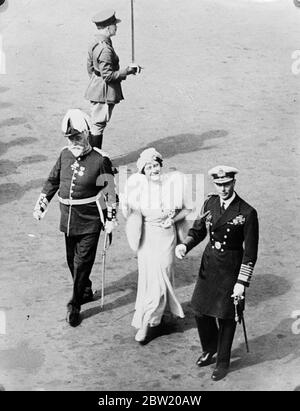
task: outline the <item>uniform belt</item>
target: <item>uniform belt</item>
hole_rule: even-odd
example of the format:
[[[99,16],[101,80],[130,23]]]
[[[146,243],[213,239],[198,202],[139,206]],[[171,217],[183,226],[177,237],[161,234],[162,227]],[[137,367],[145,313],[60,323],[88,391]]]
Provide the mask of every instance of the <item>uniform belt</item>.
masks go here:
[[[96,76],[101,77],[101,73],[97,70],[93,69]]]
[[[97,196],[81,199],[64,199],[59,196],[58,197],[59,201],[63,204],[68,205],[81,205],[90,203],[95,202],[96,202],[97,199],[99,199],[99,196]]]
[[[214,241],[216,242],[210,242],[210,245],[216,249],[219,250],[223,250],[238,251],[243,250],[243,247],[241,246],[230,246],[226,244],[222,244],[222,242]]]
[[[101,191],[95,196],[82,199],[64,199],[59,196],[58,197],[59,200],[62,204],[71,206],[76,205],[81,205],[88,204],[94,202],[96,203],[99,213],[101,221],[104,227],[105,222],[102,208],[101,207],[99,200],[102,194]]]

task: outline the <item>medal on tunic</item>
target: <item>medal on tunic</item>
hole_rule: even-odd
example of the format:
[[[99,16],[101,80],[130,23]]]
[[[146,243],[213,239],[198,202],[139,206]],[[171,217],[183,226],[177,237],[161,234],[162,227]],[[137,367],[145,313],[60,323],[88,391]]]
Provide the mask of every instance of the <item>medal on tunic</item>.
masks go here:
[[[216,249],[219,249],[217,250],[221,249],[221,243],[217,241],[218,242],[214,242],[216,243],[214,244]]]

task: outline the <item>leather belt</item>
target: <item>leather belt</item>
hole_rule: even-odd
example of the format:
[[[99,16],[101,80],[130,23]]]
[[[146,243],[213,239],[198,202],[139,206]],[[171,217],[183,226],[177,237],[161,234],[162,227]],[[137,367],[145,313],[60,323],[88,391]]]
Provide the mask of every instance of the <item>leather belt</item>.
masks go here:
[[[58,197],[59,200],[62,204],[71,206],[87,204],[94,202],[96,203],[100,216],[101,221],[104,227],[105,223],[105,221],[102,208],[101,207],[99,200],[102,194],[101,191],[96,195],[97,196],[81,199],[64,199],[59,196]]]
[[[223,242],[216,241],[213,243],[214,242],[210,242],[210,245],[217,250],[223,250],[238,251],[242,251],[243,249],[243,247],[235,247],[233,246],[231,247],[226,244],[221,243]]]
[[[99,197],[97,196],[81,199],[64,199],[59,196],[58,197],[59,201],[63,204],[68,205],[81,205],[91,203],[96,201]]]

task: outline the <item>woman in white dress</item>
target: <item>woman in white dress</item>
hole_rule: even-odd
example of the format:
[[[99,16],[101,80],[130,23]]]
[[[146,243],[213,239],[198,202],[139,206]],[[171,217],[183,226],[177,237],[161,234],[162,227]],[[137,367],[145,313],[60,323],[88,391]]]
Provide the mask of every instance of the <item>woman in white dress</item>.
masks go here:
[[[136,242],[138,261],[138,281],[135,311],[131,325],[138,329],[135,340],[139,342],[144,341],[147,335],[148,328],[159,325],[165,311],[171,312],[174,316],[184,318],[184,313],[174,291],[174,252],[177,240],[177,236],[175,223],[185,218],[192,210],[191,202],[188,198],[184,174],[177,172],[162,174],[162,156],[152,147],[142,152],[137,162],[138,173],[131,175],[127,181],[125,195],[122,200],[122,208],[128,225],[131,213],[138,213],[140,218],[135,219],[134,225],[139,220],[141,226],[135,230],[133,242]],[[133,235],[127,225],[127,236]]]

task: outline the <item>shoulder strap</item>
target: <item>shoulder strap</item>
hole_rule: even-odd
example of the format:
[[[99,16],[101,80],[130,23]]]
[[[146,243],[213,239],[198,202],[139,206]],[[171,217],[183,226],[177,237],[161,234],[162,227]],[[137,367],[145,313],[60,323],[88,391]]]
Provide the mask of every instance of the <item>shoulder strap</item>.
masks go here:
[[[206,195],[208,196],[207,197],[204,202],[201,209],[201,213],[203,213],[206,206],[211,197],[214,197],[219,195],[215,193],[210,193]]]
[[[103,156],[101,157],[106,157],[110,159],[110,157],[108,153],[102,150],[97,147],[93,147],[93,149],[101,155]]]
[[[91,50],[92,52],[93,53],[96,48],[104,43],[105,44],[104,42],[100,41],[101,42],[97,41],[93,46]],[[96,57],[98,58],[102,52],[104,48],[105,47],[102,47],[98,56]]]
[[[207,201],[210,197],[217,196],[219,195],[216,193],[215,193],[211,192],[213,193],[208,193],[207,196]]]

